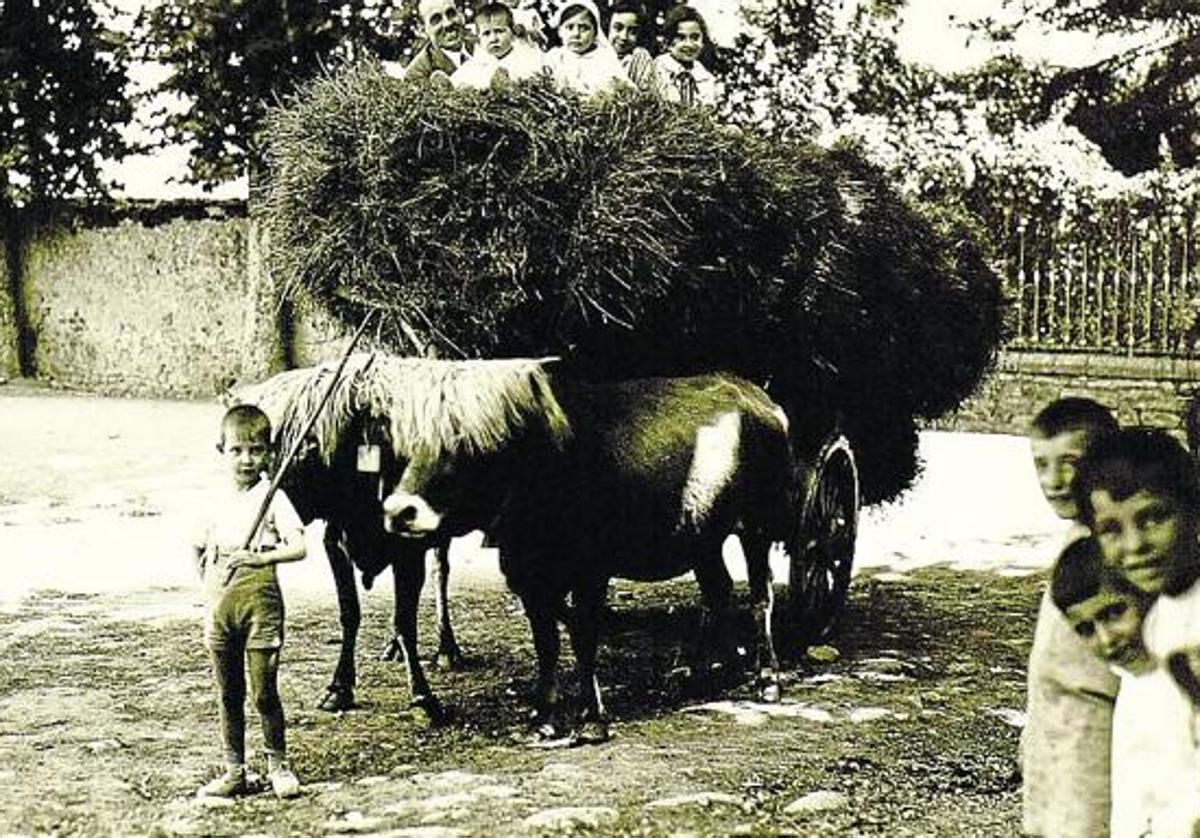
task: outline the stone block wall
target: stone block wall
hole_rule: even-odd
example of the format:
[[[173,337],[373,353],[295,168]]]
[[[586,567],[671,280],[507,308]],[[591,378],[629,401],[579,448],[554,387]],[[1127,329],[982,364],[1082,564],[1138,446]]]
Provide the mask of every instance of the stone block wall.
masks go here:
[[[957,412],[933,423],[931,427],[1024,434],[1036,412],[1051,401],[1064,396],[1087,396],[1113,408],[1121,425],[1147,425],[1182,433],[1182,420],[1189,401],[1200,389],[1200,358],[1124,357],[1120,356],[1039,352],[1006,352],[1001,354],[996,368],[979,389]]]
[[[349,338],[345,330],[309,299],[280,304],[281,281],[271,273],[262,256],[265,244],[253,224],[245,218],[179,220],[151,225],[132,223],[40,235],[28,249],[22,293],[35,343],[34,360],[38,375],[69,387],[105,393],[150,396],[210,397],[235,381],[256,381],[290,365],[306,365],[339,357]],[[1112,407],[1123,424],[1147,424],[1178,431],[1188,401],[1200,385],[1200,360],[1022,351],[1002,353],[995,370],[956,413],[929,424],[935,428],[1024,433],[1033,415],[1050,400],[1067,395],[1088,395]],[[15,314],[4,259],[0,262],[0,378],[17,374]]]
[[[27,249],[24,292],[30,327],[37,340],[33,359],[38,375],[74,387],[108,393],[171,396],[208,396],[221,391],[269,348],[253,340],[256,296],[247,267],[248,222],[243,219],[216,221],[175,221],[152,227],[131,224],[69,232],[53,232],[37,237]]]

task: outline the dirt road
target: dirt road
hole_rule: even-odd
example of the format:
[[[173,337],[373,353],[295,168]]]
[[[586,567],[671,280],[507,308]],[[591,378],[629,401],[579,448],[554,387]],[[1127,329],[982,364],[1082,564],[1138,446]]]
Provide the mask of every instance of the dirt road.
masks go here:
[[[401,668],[370,659],[386,638],[387,590],[368,596],[360,669],[362,709],[337,717],[314,709],[335,662],[337,622],[327,570],[319,554],[281,573],[290,612],[282,680],[293,754],[306,787],[302,799],[285,805],[261,794],[222,808],[203,806],[192,795],[216,765],[215,708],[197,628],[199,602],[180,539],[206,487],[221,476],[212,443],[220,409],[211,404],[103,399],[0,388],[0,558],[0,834],[375,834],[437,836],[566,833],[606,835],[1007,835],[1016,833],[1015,743],[1038,576],[1057,523],[1041,506],[1022,439],[933,433],[922,436],[926,476],[904,500],[863,517],[856,578],[834,661],[791,661],[782,705],[759,705],[737,687],[716,697],[685,696],[669,676],[697,619],[691,584],[615,586],[600,673],[616,723],[610,744],[564,751],[528,747],[522,720],[533,675],[529,632],[502,592],[493,554],[468,543],[455,549],[454,612],[472,662],[465,673],[436,673],[434,686],[455,710],[452,724],[433,730],[409,710]]]

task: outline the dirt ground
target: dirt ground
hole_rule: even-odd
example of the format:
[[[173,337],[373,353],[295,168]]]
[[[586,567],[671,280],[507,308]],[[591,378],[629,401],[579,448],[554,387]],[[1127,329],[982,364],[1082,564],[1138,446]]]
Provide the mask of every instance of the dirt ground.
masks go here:
[[[923,437],[927,475],[905,502],[864,516],[859,567],[841,629],[822,658],[789,658],[781,704],[758,704],[748,688],[735,686],[711,696],[690,696],[672,676],[699,621],[691,582],[657,585],[615,584],[599,674],[615,725],[610,743],[576,748],[535,748],[523,723],[534,672],[528,628],[501,585],[486,553],[457,558],[451,606],[469,665],[457,673],[429,670],[434,688],[453,711],[449,724],[433,728],[410,708],[402,667],[374,659],[388,636],[390,598],[386,579],[366,597],[359,668],[359,709],[335,716],[316,709],[336,658],[338,621],[327,572],[318,559],[283,581],[288,601],[288,634],[281,679],[291,754],[305,787],[301,798],[285,803],[261,793],[222,806],[198,801],[193,792],[219,765],[215,700],[199,635],[200,599],[176,544],[182,521],[214,470],[209,437],[217,410],[208,404],[103,400],[7,388],[0,394],[0,553],[0,835],[344,835],[471,836],[562,834],[639,836],[878,835],[996,836],[1017,835],[1020,784],[1015,770],[1027,656],[1046,543],[1054,528],[1037,505],[1032,475],[1014,466],[1020,441],[943,433]],[[432,651],[432,603],[422,610],[424,646]]]

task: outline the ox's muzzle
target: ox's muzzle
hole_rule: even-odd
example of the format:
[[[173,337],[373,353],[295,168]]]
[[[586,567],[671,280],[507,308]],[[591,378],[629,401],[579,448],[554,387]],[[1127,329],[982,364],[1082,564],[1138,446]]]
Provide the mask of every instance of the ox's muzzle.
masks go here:
[[[422,536],[431,534],[438,529],[442,521],[442,515],[437,512],[420,496],[396,491],[383,500],[384,527],[388,532],[413,536]]]

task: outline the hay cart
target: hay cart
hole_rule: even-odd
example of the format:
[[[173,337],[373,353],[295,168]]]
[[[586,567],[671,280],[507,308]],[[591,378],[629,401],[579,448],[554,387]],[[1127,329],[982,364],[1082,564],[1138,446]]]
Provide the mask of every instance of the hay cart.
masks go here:
[[[771,396],[788,412],[800,491],[799,533],[786,596],[796,633],[813,643],[829,635],[847,596],[860,506],[897,497],[917,476],[917,423],[951,411],[973,391],[992,362],[1002,332],[1003,294],[968,219],[911,203],[858,151],[770,137],[649,97],[626,94],[584,99],[563,95],[546,82],[477,93],[398,83],[369,60],[309,83],[265,121],[271,171],[259,206],[273,271],[352,328],[368,310],[382,312],[379,343],[402,353],[421,352],[414,328],[452,358],[562,357],[584,376],[634,378],[726,370],[770,385]]]

